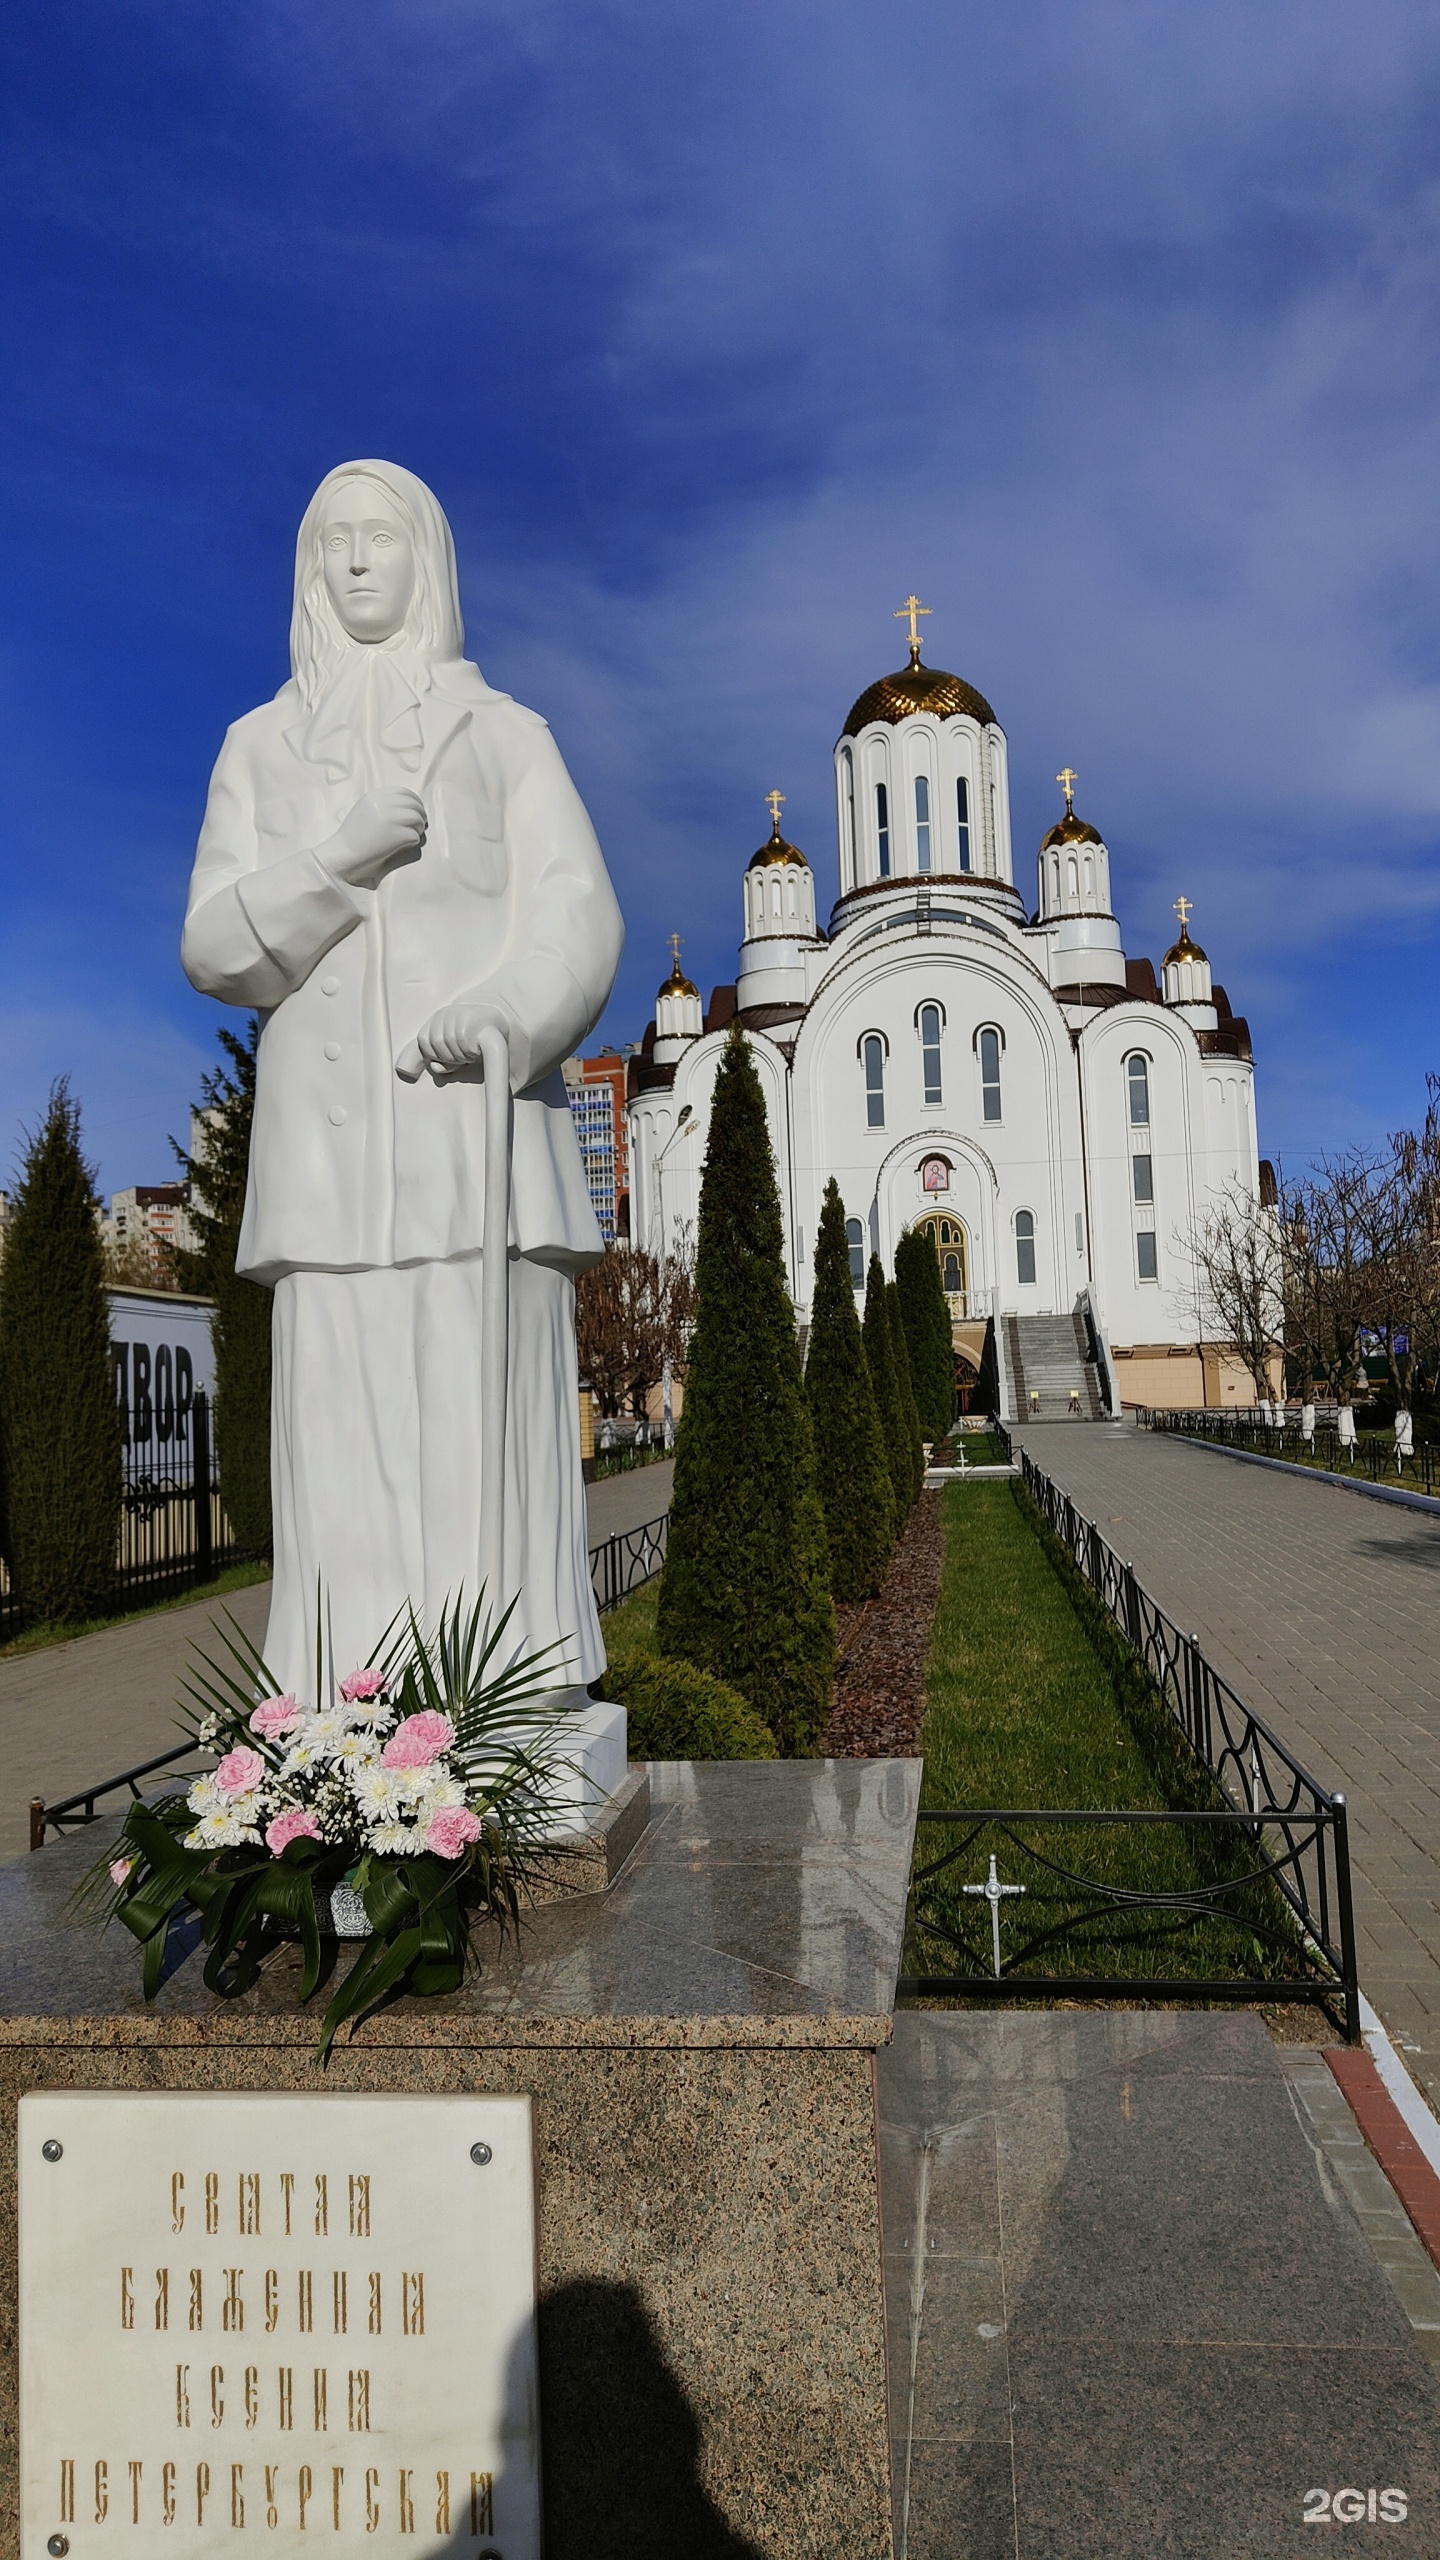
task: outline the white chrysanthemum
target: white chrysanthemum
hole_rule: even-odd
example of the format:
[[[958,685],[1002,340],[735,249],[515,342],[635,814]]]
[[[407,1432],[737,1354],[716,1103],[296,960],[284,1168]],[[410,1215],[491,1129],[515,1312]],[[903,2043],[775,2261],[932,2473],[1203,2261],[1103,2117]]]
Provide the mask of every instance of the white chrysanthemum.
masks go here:
[[[256,1800],[252,1797],[230,1799],[230,1811],[206,1815],[185,1839],[185,1846],[194,1849],[217,1849],[259,1842],[260,1833],[254,1822],[244,1816],[242,1808],[253,1808]]]
[[[227,1802],[210,1777],[200,1777],[193,1782],[186,1796],[187,1808],[198,1816],[206,1816],[216,1813]]]
[[[440,1764],[432,1764],[436,1772],[423,1792],[417,1791],[412,1800],[415,1821],[423,1828],[434,1815],[443,1810],[460,1809],[468,1803],[467,1791],[462,1782],[443,1771]]]
[[[404,1782],[408,1773],[386,1770],[376,1761],[369,1761],[348,1772],[351,1791],[364,1810],[375,1817],[390,1817],[398,1812],[406,1799]]]
[[[424,1837],[414,1826],[401,1821],[391,1820],[377,1823],[368,1832],[367,1845],[373,1852],[392,1855],[418,1855],[424,1853]]]
[[[327,1754],[331,1761],[351,1769],[360,1767],[377,1756],[377,1737],[369,1727],[358,1727],[346,1731]]]

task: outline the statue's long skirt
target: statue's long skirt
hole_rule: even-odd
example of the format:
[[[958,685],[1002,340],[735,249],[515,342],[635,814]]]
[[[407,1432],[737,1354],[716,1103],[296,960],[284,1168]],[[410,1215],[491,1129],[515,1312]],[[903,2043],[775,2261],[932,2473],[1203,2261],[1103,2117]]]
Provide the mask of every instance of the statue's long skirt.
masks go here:
[[[394,1613],[410,1604],[432,1629],[444,1608],[481,1597],[481,1255],[349,1274],[306,1270],[282,1278],[274,1289],[272,1423],[275,1582],[264,1654],[279,1686],[309,1700],[316,1688],[317,1598],[335,1678],[368,1661]],[[502,1604],[519,1601],[504,1640],[507,1660],[561,1642],[546,1689],[579,1688],[598,1675],[605,1660],[589,1573],[580,1449],[573,1283],[561,1273],[514,1256],[510,1260],[509,1385]]]

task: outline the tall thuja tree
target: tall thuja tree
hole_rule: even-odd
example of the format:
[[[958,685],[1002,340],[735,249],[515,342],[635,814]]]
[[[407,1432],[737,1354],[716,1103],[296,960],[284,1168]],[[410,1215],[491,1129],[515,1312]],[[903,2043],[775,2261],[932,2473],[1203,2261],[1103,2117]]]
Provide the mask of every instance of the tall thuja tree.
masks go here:
[[[31,1619],[71,1622],[102,1612],[113,1600],[123,1487],[121,1426],[111,1363],[104,1255],[92,1174],[82,1155],[78,1107],[63,1080],[53,1088],[44,1120],[27,1147],[0,1266],[0,1538],[18,1602]]]
[[[950,1431],[955,1409],[954,1370],[951,1323],[942,1284],[939,1261],[929,1236],[913,1229],[902,1236],[895,1253],[895,1283],[898,1291],[912,1384],[923,1437],[937,1443]]]
[[[878,1255],[872,1254],[868,1267],[862,1337],[885,1442],[895,1504],[897,1530],[907,1517],[914,1498],[913,1454],[897,1372],[884,1275]]]
[[[259,1024],[253,1015],[243,1038],[224,1025],[217,1034],[227,1062],[205,1075],[192,1143],[195,1153],[174,1146],[190,1185],[190,1222],[198,1241],[193,1251],[171,1250],[178,1285],[214,1299],[215,1435],[221,1496],[239,1547],[248,1555],[268,1556],[272,1545],[270,1481],[271,1290],[236,1274],[235,1261],[246,1190],[255,1094]]]
[[[784,1262],[780,1205],[761,1086],[739,1026],[730,1034],[716,1078],[701,1192],[696,1259],[696,1311],[675,1464],[667,1560],[659,1598],[658,1631],[661,1652],[687,1660],[736,1687],[762,1715],[783,1752],[798,1757],[814,1750],[832,1698],[836,1641],[824,1518]]]
[[[854,1302],[843,1201],[833,1178],[826,1186],[816,1244],[813,1293],[805,1379],[829,1549],[831,1594],[838,1600],[861,1600],[879,1592],[894,1541],[896,1516],[887,1449]]]
[[[923,1485],[925,1466],[923,1438],[914,1393],[897,1285],[893,1280],[886,1287],[885,1299],[891,1335],[898,1397],[910,1474],[911,1500],[917,1499]]]

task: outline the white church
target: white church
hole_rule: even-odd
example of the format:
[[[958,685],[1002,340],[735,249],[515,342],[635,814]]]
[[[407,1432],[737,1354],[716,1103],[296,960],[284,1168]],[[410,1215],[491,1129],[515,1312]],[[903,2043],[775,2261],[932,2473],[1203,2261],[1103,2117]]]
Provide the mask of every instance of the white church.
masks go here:
[[[834,751],[839,897],[822,928],[811,863],[780,831],[781,794],[771,793],[772,832],[747,865],[736,984],[714,990],[707,1011],[676,958],[628,1077],[632,1240],[663,1252],[696,1217],[713,1080],[731,1021],[746,1029],[767,1101],[797,1317],[805,1323],[821,1194],[833,1175],[844,1199],[857,1293],[872,1249],[890,1273],[898,1237],[917,1225],[933,1237],[950,1309],[963,1400],[997,1401],[1005,1416],[1251,1400],[1244,1370],[1204,1335],[1184,1240],[1213,1202],[1271,1193],[1257,1150],[1250,1037],[1187,931],[1188,902],[1157,982],[1149,959],[1127,959],[1112,903],[1108,846],[1074,808],[1075,773],[1062,770],[1065,811],[1038,848],[1034,913],[1014,881],[1006,737],[989,703],[966,681],[922,664],[918,600],[911,596],[909,665],[860,693]]]

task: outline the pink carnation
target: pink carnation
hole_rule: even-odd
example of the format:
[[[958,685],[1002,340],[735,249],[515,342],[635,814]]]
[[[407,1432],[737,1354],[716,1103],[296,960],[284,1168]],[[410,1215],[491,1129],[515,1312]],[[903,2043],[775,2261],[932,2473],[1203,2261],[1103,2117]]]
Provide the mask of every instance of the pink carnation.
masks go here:
[[[264,1700],[249,1718],[251,1729],[267,1740],[272,1740],[288,1731],[300,1719],[300,1709],[293,1695]]]
[[[356,1671],[340,1683],[340,1696],[348,1703],[368,1702],[381,1694],[384,1687],[384,1675],[375,1669],[364,1669]]]
[[[265,1832],[266,1842],[273,1856],[279,1858],[291,1841],[300,1838],[321,1838],[320,1825],[314,1812],[308,1809],[292,1808],[283,1812],[272,1820]]]
[[[390,1770],[410,1770],[426,1766],[452,1745],[454,1740],[454,1726],[447,1716],[433,1712],[423,1712],[404,1719],[397,1727],[381,1752],[381,1765]]]
[[[118,1858],[110,1864],[109,1873],[112,1882],[118,1887],[123,1886],[127,1881],[135,1862],[132,1858]]]
[[[475,1814],[466,1807],[442,1809],[432,1817],[425,1836],[427,1848],[440,1857],[450,1859],[458,1858],[468,1845],[480,1837],[482,1826]]]
[[[234,1749],[221,1760],[214,1773],[214,1783],[224,1795],[248,1793],[258,1787],[265,1775],[265,1764],[259,1753],[242,1745]]]

